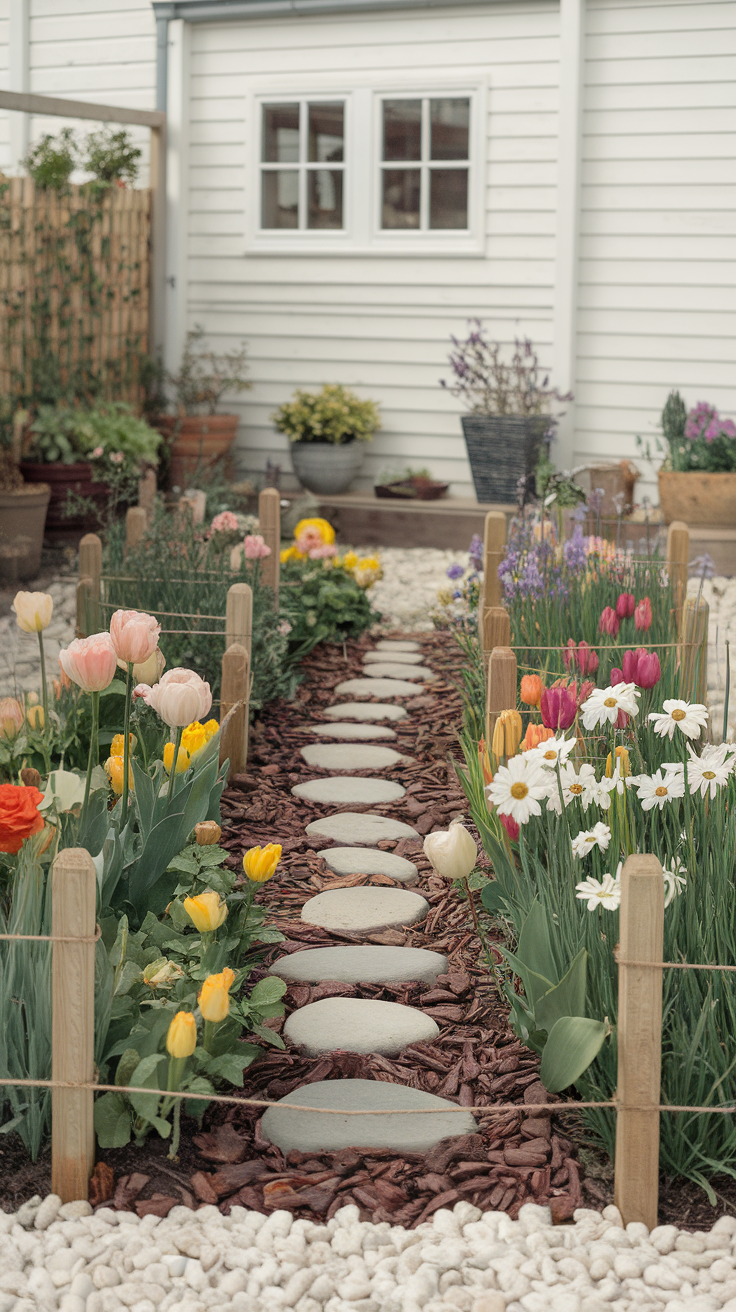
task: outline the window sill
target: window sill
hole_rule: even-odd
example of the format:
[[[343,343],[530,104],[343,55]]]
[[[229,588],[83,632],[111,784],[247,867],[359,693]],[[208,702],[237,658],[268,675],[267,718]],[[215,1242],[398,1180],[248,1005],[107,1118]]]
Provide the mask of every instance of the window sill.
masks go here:
[[[411,259],[434,258],[464,258],[479,259],[485,257],[485,248],[476,238],[444,242],[430,239],[426,242],[396,241],[383,242],[378,240],[369,244],[356,244],[348,241],[340,242],[254,241],[248,244],[243,252],[243,258],[262,256],[319,257],[392,258]]]

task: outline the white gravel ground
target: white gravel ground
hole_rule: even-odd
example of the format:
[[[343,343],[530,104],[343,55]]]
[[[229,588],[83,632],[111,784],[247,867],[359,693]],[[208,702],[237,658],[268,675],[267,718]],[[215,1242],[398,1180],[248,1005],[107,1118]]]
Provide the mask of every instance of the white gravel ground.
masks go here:
[[[709,1232],[691,1234],[663,1225],[649,1233],[642,1223],[623,1227],[617,1208],[575,1211],[573,1225],[552,1226],[548,1209],[529,1204],[522,1207],[518,1221],[461,1202],[413,1230],[359,1221],[358,1207],[345,1206],[326,1224],[315,1224],[279,1210],[267,1217],[236,1206],[226,1218],[214,1207],[174,1208],[164,1220],[101,1208],[94,1215],[86,1202],[65,1205],[53,1195],[27,1203],[16,1215],[0,1215],[3,1246],[0,1261],[0,1312],[114,1312],[125,1307],[135,1312],[280,1312],[551,1312],[736,1312],[736,1219],[722,1217]]]

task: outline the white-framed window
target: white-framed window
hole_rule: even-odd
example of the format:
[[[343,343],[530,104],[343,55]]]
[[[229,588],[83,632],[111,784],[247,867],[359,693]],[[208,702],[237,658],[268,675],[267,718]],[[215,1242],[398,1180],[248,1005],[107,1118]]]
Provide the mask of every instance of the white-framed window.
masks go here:
[[[470,154],[471,96],[417,96],[410,94],[403,96],[380,96],[379,227],[382,231],[442,232],[468,232],[470,221]]]
[[[301,98],[262,103],[260,129],[260,230],[264,232],[301,231],[344,231],[345,123],[345,100]]]

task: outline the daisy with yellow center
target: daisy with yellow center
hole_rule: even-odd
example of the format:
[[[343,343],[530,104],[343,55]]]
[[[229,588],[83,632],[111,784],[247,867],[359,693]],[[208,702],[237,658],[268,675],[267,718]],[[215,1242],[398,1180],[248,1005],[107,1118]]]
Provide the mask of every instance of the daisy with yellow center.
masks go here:
[[[651,776],[642,775],[638,777],[636,788],[643,810],[648,811],[658,806],[661,812],[667,802],[684,796],[685,788],[683,771],[663,773],[660,768]]]
[[[635,717],[638,712],[637,699],[641,693],[634,683],[621,683],[604,689],[594,689],[581,707],[583,724],[586,730],[590,731],[608,724],[613,726],[617,723],[619,712]]]
[[[540,801],[546,797],[551,778],[536,762],[528,760],[528,754],[511,757],[507,765],[498,769],[493,781],[486,789],[487,800],[497,809],[499,815],[508,815],[520,825],[526,824],[531,817],[541,815]]]
[[[697,703],[691,703],[678,699],[668,699],[663,702],[663,713],[651,713],[648,718],[659,737],[667,737],[672,740],[677,728],[690,739],[698,739],[708,720],[708,711],[705,705]]]

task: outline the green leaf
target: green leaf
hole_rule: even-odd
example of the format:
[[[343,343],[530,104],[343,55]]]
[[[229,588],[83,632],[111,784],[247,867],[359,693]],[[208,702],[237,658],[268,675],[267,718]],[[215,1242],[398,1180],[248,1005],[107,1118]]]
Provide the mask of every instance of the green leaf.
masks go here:
[[[160,1088],[159,1077],[159,1071],[165,1060],[163,1054],[153,1053],[143,1058],[133,1072],[130,1079],[131,1086],[144,1086],[149,1085],[153,1088]],[[153,1122],[157,1114],[160,1098],[158,1094],[151,1094],[129,1093],[128,1097],[137,1114],[147,1120]]]
[[[130,1107],[123,1095],[108,1092],[96,1099],[94,1107],[94,1125],[100,1149],[123,1147],[129,1143],[131,1135],[131,1118]]]
[[[527,968],[555,984],[559,982],[550,938],[548,914],[536,897],[521,928],[516,954]]]
[[[575,1083],[595,1058],[603,1045],[607,1030],[606,1025],[602,1022],[579,1016],[564,1016],[557,1020],[549,1034],[542,1056],[539,1075],[544,1086],[551,1092],[558,1092]]]
[[[255,1045],[240,1045],[238,1052],[225,1053],[209,1059],[204,1067],[209,1075],[216,1079],[223,1079],[238,1087],[243,1087],[243,1070],[250,1065],[261,1050]]]
[[[267,976],[258,982],[252,990],[248,999],[249,1006],[254,1009],[260,1009],[264,1006],[279,1001],[286,992],[287,984],[281,979],[274,976]]]
[[[210,1081],[202,1077],[198,1076],[189,1081],[188,1090],[194,1093],[210,1094],[214,1093],[214,1088]],[[185,1103],[185,1111],[187,1115],[196,1118],[201,1117],[207,1107],[208,1103],[199,1099],[195,1101],[187,1099]]]
[[[500,886],[497,881],[493,880],[485,884],[481,892],[481,901],[485,909],[491,914],[505,914],[506,910],[505,899]]]
[[[582,948],[561,981],[541,998],[536,1001],[534,1008],[535,1023],[539,1029],[550,1032],[559,1018],[566,1016],[585,1017],[587,952]]]
[[[122,967],[116,977],[114,991],[115,996],[123,996],[129,992],[132,986],[141,981],[141,971],[139,966],[134,960],[127,960]]]
[[[272,1030],[268,1027],[253,1021],[249,1021],[248,1026],[249,1032],[253,1032],[270,1045],[282,1050],[286,1048],[281,1036],[276,1031]]]
[[[533,1011],[537,1001],[554,987],[553,981],[536,973],[515,955],[506,949],[500,947],[499,950],[513,970],[521,979],[524,989],[527,1006]]]
[[[128,1048],[123,1052],[118,1064],[115,1076],[115,1083],[120,1086],[127,1086],[132,1082],[131,1077],[139,1064],[141,1059],[139,1053],[133,1048]]]

